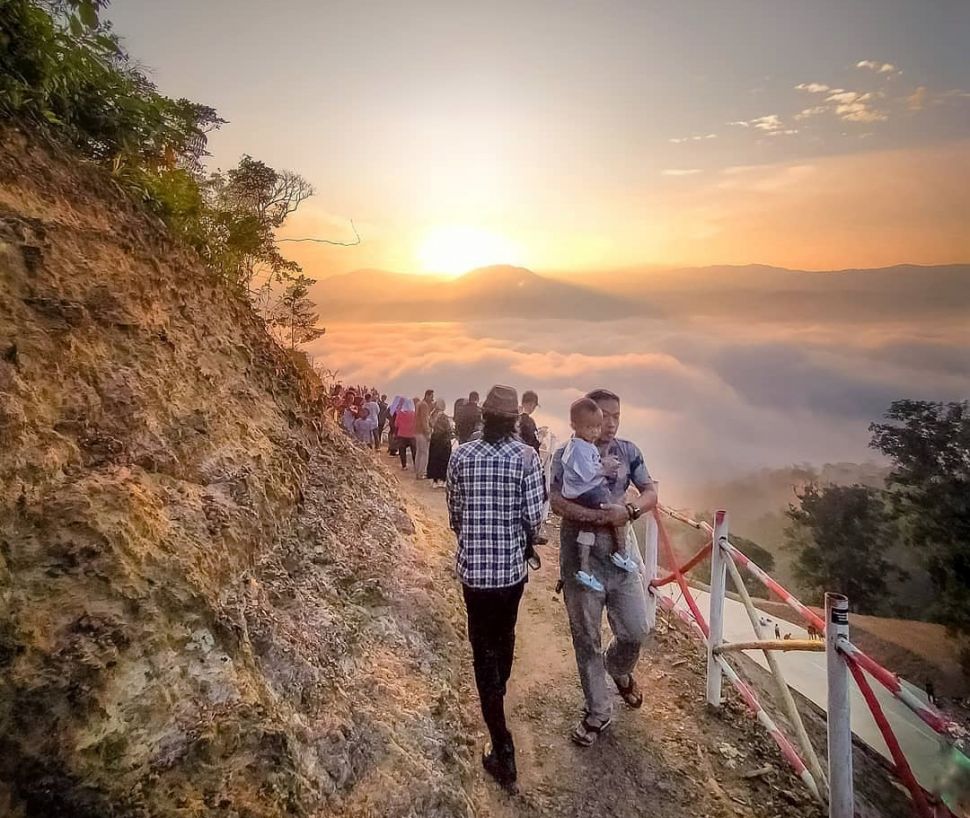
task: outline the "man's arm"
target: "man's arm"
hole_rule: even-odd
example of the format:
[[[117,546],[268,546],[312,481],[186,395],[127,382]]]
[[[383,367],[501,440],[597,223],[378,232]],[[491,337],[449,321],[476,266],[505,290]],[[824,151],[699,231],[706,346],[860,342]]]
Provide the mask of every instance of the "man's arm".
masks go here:
[[[639,447],[635,447],[630,467],[630,475],[631,481],[641,494],[631,503],[642,513],[649,512],[656,508],[658,500],[658,495],[656,485],[648,471]]]
[[[545,480],[538,456],[532,448],[525,448],[524,452],[531,456],[525,470],[523,492],[522,523],[532,537],[539,531],[543,518],[543,508],[545,500]]]
[[[552,510],[564,518],[577,522],[600,526],[621,525],[629,521],[629,515],[625,506],[617,504],[606,505],[602,510],[590,509],[564,498],[560,487],[554,485],[550,491],[550,501]]]

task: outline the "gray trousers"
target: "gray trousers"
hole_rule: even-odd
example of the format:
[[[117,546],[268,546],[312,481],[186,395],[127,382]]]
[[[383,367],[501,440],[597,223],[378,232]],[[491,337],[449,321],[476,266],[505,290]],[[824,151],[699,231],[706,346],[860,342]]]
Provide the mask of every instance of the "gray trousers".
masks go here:
[[[575,579],[580,563],[576,539],[579,529],[575,523],[564,519],[560,536],[560,574],[564,584],[563,590],[580,680],[585,697],[587,715],[600,723],[611,717],[614,691],[606,676],[621,677],[632,672],[637,664],[642,643],[648,634],[644,586],[640,574],[627,572],[613,564],[609,557],[613,541],[608,531],[598,531],[590,553],[590,569],[605,587],[602,593],[590,590]],[[601,645],[602,618],[604,607],[613,637],[604,652]],[[626,526],[628,554],[640,563],[639,551],[631,527]]]
[[[416,477],[422,477],[426,475],[429,456],[430,438],[420,434],[415,434],[415,450],[414,459],[415,473]]]

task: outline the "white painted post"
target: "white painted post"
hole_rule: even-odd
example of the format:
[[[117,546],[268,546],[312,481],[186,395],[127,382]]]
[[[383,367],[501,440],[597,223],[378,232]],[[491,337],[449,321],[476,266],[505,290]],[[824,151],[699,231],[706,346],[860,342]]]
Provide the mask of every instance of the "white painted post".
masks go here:
[[[656,627],[657,590],[650,587],[650,583],[657,575],[659,527],[652,513],[644,516],[645,524],[645,540],[643,573],[642,577],[646,598],[646,610],[648,627],[651,632]]]
[[[712,542],[709,626],[707,676],[707,701],[710,706],[720,707],[721,697],[722,671],[713,650],[722,644],[723,638],[723,617],[726,581],[726,560],[731,558],[721,549],[721,543],[728,539],[728,516],[725,510],[716,511]]]
[[[852,753],[852,736],[850,718],[849,680],[850,673],[847,665],[839,650],[840,641],[848,639],[848,600],[843,594],[825,593],[827,680],[828,699],[827,704],[828,774],[830,790],[829,818],[853,818],[854,812]]]

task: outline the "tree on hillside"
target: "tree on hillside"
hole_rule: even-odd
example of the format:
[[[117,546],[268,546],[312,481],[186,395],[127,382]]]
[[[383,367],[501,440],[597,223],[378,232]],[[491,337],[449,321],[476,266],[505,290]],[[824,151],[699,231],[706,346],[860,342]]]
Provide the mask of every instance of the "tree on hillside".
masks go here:
[[[813,594],[815,602],[819,602],[826,591],[847,595],[851,610],[862,613],[873,613],[880,610],[888,591],[888,579],[903,573],[886,559],[888,547],[896,533],[879,490],[868,486],[809,485],[798,496],[799,506],[790,505],[787,514],[791,523],[786,531],[787,546],[797,552],[795,574],[801,585]]]
[[[326,330],[317,326],[320,314],[315,311],[314,304],[309,298],[309,289],[316,281],[301,274],[293,280],[285,289],[269,320],[270,325],[279,329],[283,341],[293,351],[298,345],[312,341],[324,335]]]
[[[302,203],[313,194],[313,187],[299,175],[290,171],[278,171],[245,154],[236,167],[226,172],[216,172],[209,177],[205,187],[211,210],[215,236],[220,239],[211,248],[213,259],[229,278],[250,293],[254,291],[254,282],[259,280],[259,288],[270,289],[293,278],[301,272],[300,266],[281,255],[274,233]]]
[[[964,638],[970,635],[970,405],[967,401],[945,403],[901,400],[893,402],[885,416],[887,423],[871,423],[872,439],[870,445],[892,459],[893,467],[888,479],[890,507],[907,542],[922,555],[934,584],[939,590],[934,616]],[[970,648],[964,648],[964,665],[970,665]]]

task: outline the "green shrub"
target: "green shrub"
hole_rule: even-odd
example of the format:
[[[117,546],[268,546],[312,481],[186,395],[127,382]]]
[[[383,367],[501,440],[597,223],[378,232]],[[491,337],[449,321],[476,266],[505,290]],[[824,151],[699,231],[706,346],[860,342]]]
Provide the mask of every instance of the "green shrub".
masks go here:
[[[217,272],[243,293],[290,282],[302,271],[279,253],[274,232],[313,190],[297,173],[276,170],[245,155],[236,168],[206,177],[203,165],[208,133],[225,123],[212,108],[186,100],[166,97],[133,64],[108,23],[100,17],[109,0],[0,0],[0,117],[27,123],[73,145],[83,156],[108,166],[120,185],[159,216]]]

